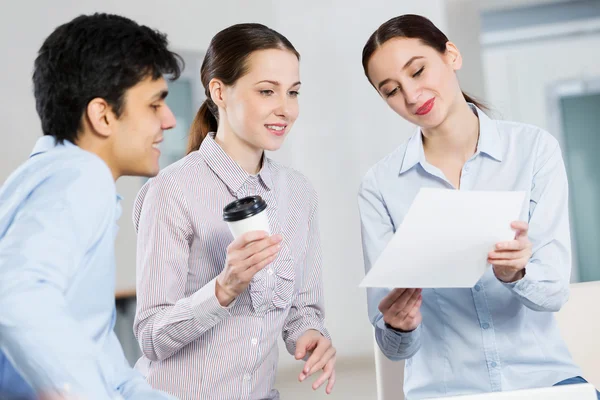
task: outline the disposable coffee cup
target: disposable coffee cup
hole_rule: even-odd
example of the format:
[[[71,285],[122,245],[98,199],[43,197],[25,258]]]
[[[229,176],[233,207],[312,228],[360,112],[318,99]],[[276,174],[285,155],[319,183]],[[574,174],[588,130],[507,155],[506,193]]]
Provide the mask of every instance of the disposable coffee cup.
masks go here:
[[[259,195],[241,198],[230,203],[223,209],[223,217],[235,239],[247,232],[254,231],[265,231],[270,234],[269,226],[266,209],[268,205]]]

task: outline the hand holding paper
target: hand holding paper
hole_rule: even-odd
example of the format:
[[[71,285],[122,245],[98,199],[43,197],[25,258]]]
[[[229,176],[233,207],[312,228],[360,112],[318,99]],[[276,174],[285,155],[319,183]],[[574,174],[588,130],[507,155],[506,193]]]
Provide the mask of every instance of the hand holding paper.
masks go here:
[[[529,261],[532,255],[532,244],[528,238],[528,223],[521,221],[514,221],[511,225],[517,232],[514,240],[496,244],[495,249],[488,254],[488,262],[492,264],[496,277],[504,282],[513,282],[522,279],[525,273],[525,268]]]
[[[512,241],[515,235],[510,223],[518,220],[525,196],[524,192],[463,191],[446,189],[422,188],[415,198],[401,225],[376,262],[361,283],[362,287],[407,288],[437,288],[472,287],[481,277],[487,268],[489,251],[499,242]]]
[[[394,289],[381,301],[378,307],[383,316],[384,322],[396,329],[408,332],[417,328],[422,319],[420,311],[420,307],[422,303],[421,289]]]

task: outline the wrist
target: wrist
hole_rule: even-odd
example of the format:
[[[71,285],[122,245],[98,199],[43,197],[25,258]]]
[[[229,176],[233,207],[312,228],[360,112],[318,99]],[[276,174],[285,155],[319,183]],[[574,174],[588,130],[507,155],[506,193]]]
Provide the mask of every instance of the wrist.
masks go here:
[[[501,282],[506,283],[513,283],[517,281],[522,279],[525,275],[525,269],[521,269],[513,273],[495,273],[496,276]]]
[[[235,299],[237,297],[230,292],[225,289],[223,285],[219,282],[219,278],[217,278],[215,284],[215,295],[218,301],[222,307],[228,307]]]
[[[385,327],[396,332],[403,333],[410,333],[414,331],[418,326],[418,325],[415,327],[411,329],[404,329],[397,327],[395,327],[391,325],[386,322],[384,322]]]

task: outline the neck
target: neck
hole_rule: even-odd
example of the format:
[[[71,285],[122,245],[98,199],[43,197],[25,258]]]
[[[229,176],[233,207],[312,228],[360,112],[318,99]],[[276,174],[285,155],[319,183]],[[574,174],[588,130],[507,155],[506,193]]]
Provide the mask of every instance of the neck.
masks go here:
[[[461,99],[453,109],[449,110],[449,114],[442,124],[435,128],[429,129],[422,129],[423,139],[423,144],[425,155],[434,158],[442,157],[446,158],[450,157],[465,162],[476,152],[479,135],[479,120],[467,103]]]
[[[239,165],[249,174],[252,175],[258,174],[262,166],[262,161],[264,150],[253,146],[249,143],[241,139],[228,127],[224,126],[224,124],[219,124],[215,139],[224,151]]]
[[[112,156],[112,152],[108,143],[104,140],[93,137],[92,134],[88,134],[84,133],[80,134],[75,144],[82,149],[92,153],[96,155],[106,163],[110,170],[114,180],[116,182],[118,178],[122,176],[122,174],[116,166]]]

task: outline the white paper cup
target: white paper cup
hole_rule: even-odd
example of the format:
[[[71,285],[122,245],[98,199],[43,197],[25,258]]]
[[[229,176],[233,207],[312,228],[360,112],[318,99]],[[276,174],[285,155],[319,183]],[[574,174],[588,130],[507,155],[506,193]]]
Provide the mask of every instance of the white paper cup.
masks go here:
[[[270,235],[270,230],[266,211],[267,205],[265,201],[259,196],[251,196],[233,201],[226,206],[223,211],[223,219],[227,223],[230,230],[235,239],[247,232],[254,231],[265,231]]]

